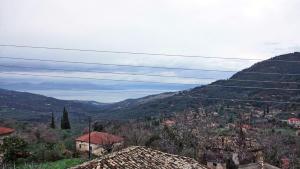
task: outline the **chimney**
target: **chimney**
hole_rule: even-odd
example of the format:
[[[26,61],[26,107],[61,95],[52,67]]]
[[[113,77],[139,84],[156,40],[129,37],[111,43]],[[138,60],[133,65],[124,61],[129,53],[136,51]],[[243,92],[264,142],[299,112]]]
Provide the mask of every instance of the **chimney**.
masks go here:
[[[257,162],[259,165],[261,169],[264,169],[264,161],[263,154],[260,150],[257,154],[257,157],[256,158]]]

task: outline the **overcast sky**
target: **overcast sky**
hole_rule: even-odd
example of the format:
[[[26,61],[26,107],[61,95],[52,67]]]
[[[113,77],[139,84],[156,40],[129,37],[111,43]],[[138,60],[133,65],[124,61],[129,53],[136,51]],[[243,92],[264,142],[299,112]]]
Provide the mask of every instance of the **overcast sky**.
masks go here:
[[[7,44],[41,46],[56,47],[140,52],[197,55],[213,57],[231,57],[261,59],[266,59],[277,55],[296,51],[300,51],[300,19],[299,0],[187,0],[153,0],[149,1],[133,0],[111,0],[107,1],[97,0],[25,0],[0,0],[0,44]],[[237,71],[252,65],[255,61],[235,61],[212,59],[190,58],[120,54],[62,51],[51,51],[40,49],[19,49],[8,47],[0,47],[0,56],[47,59],[122,64],[193,68],[230,70]],[[209,83],[205,80],[118,75],[73,72],[43,71],[39,68],[34,70],[9,68],[10,70],[1,68],[1,71],[17,72],[39,74],[71,76],[137,80],[179,83],[186,83],[195,85]],[[86,66],[82,65],[51,64],[44,62],[42,66],[70,68],[78,70],[92,69],[97,71],[102,70],[125,72],[151,73],[176,76],[212,77],[218,79],[230,77],[231,73],[215,73],[209,72],[151,69],[135,69],[128,67],[119,68],[115,67]],[[0,63],[22,66],[27,65],[38,67],[41,63],[0,59]],[[1,74],[2,79],[8,81],[18,79],[24,82],[30,81],[29,77]],[[58,80],[51,78],[43,78],[44,82]],[[87,83],[99,83],[90,79]],[[122,99],[136,96],[124,96]],[[108,101],[118,101],[118,99]]]

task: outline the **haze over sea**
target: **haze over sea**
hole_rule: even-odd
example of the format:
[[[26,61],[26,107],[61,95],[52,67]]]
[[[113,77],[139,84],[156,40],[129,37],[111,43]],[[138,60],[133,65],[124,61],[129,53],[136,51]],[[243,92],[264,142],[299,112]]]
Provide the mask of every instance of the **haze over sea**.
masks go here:
[[[165,92],[172,92],[175,90],[151,90],[146,90],[96,90],[25,90],[25,92],[35,93],[36,94],[41,94],[46,96],[53,97],[64,100],[72,100],[76,98],[76,100],[93,101],[95,101],[103,103],[109,103],[121,101],[129,98],[132,99],[143,97],[148,95],[157,94]]]

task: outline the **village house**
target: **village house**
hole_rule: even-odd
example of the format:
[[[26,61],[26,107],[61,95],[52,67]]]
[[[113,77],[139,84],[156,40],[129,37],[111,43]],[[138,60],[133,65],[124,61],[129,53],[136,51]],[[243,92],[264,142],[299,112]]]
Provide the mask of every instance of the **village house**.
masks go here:
[[[258,162],[262,161],[262,148],[254,139],[238,137],[236,136],[220,136],[216,138],[211,138],[209,142],[210,143],[206,148],[207,150],[204,155],[206,163],[207,163],[207,167],[211,169],[224,169],[228,168],[230,164],[232,165],[239,166],[244,164],[248,164],[254,162]]]
[[[288,122],[288,124],[294,127],[300,128],[300,119],[298,118],[289,118],[287,122]]]
[[[2,127],[0,127],[0,144],[4,143],[3,142],[3,140],[4,138],[13,134],[15,130],[10,128]]]
[[[100,156],[106,153],[114,150],[121,146],[122,146],[124,139],[121,137],[107,133],[103,132],[97,132],[95,131],[90,133],[90,140],[91,152],[93,155]],[[76,150],[80,152],[88,152],[89,150],[89,135],[88,133],[81,136],[76,139]]]
[[[175,125],[177,123],[173,120],[165,120],[164,122],[163,120],[163,125],[167,127],[171,127]]]
[[[200,164],[194,159],[182,156],[170,154],[144,147],[138,146],[132,146],[119,151],[108,154],[101,157],[97,159],[84,163],[71,169],[151,169],[207,169],[206,166]]]

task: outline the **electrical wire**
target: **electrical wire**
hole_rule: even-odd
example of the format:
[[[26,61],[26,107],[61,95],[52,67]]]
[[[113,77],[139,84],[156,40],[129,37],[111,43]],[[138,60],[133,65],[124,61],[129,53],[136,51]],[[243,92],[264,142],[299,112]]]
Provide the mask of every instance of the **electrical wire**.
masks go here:
[[[187,84],[191,85],[191,83],[181,83],[163,82],[153,81],[135,80],[115,79],[105,78],[97,78],[79,77],[75,77],[56,75],[42,75],[29,73],[25,73],[7,72],[0,72],[0,73],[7,74],[25,75],[32,76],[37,76],[44,77],[42,76],[49,77],[55,77],[64,78],[81,79],[99,80],[103,80],[120,81],[136,82],[153,83],[170,84]],[[261,87],[243,86],[234,86],[220,85],[216,85],[213,84],[209,85],[205,85],[208,87],[216,87],[229,88],[233,88],[250,89],[254,89],[271,90],[277,90],[294,91],[300,91],[300,89],[281,88],[267,88]]]
[[[229,60],[249,61],[262,61],[263,59],[242,58],[234,57],[212,57],[208,56],[192,55],[175,54],[159,53],[138,52],[132,51],[124,51],[104,50],[87,49],[71,48],[54,47],[40,46],[23,45],[7,44],[0,44],[1,47],[6,47],[25,48],[37,49],[56,50],[70,51],[89,52],[104,53],[123,54],[140,55],[159,56],[177,57],[194,58],[216,59]],[[274,59],[270,59],[272,60],[267,60],[265,61],[284,62],[289,62],[300,63],[300,61],[293,61]]]
[[[126,64],[128,65],[114,64],[101,63],[89,62],[69,61],[58,60],[40,59],[27,58],[15,57],[6,57],[0,56],[0,58],[5,59],[19,60],[32,61],[48,62],[57,63],[79,64],[90,65],[110,66],[126,67],[145,68],[167,69],[178,70],[197,71],[217,72],[230,73],[235,73],[239,71],[235,70],[237,71],[230,70],[226,70],[208,69],[202,69],[190,68],[170,67],[150,66],[132,65]],[[249,74],[254,74],[271,75],[290,76],[300,76],[300,74],[298,73],[277,73],[267,72],[247,71],[242,71],[238,73]]]
[[[44,68],[39,68],[28,66],[22,66],[8,65],[4,65],[0,64],[0,67],[13,68],[31,69],[35,70],[37,69],[55,71],[72,72],[91,73],[102,73],[120,75],[127,75],[142,76],[159,77],[178,78],[188,79],[201,80],[213,80],[211,81],[221,80],[219,79],[213,78],[201,78],[189,76],[185,76],[167,75],[152,74],[144,73],[136,73],[120,72],[104,71],[86,70],[75,70],[56,68],[48,68],[42,67]],[[227,81],[249,82],[266,83],[272,83],[291,84],[300,84],[299,82],[278,81],[269,81],[265,80],[265,81],[256,80],[252,80],[234,79],[226,79],[226,80]],[[221,79],[222,80],[225,80],[225,79]]]

